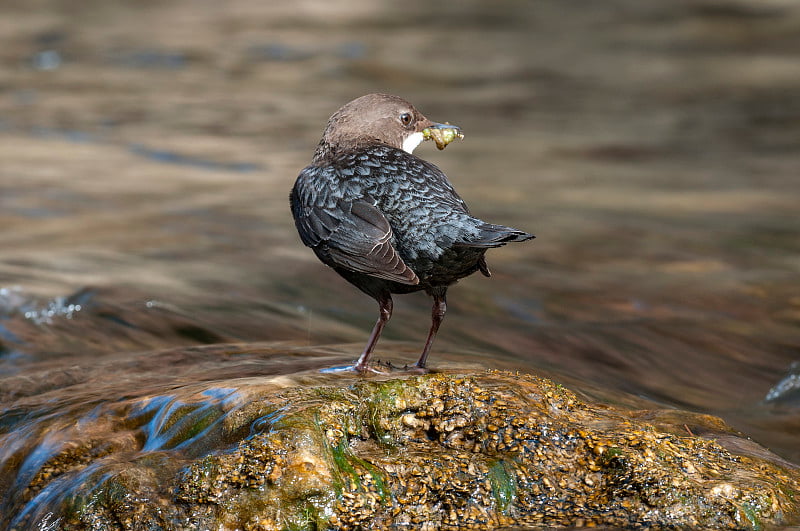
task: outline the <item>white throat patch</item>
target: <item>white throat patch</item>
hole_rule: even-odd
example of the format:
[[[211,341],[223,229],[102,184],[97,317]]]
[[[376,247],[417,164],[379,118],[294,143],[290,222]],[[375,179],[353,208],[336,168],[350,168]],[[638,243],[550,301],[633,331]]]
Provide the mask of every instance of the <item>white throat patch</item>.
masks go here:
[[[409,136],[405,139],[402,146],[403,150],[411,154],[415,148],[419,146],[419,145],[424,139],[422,132],[415,132]]]

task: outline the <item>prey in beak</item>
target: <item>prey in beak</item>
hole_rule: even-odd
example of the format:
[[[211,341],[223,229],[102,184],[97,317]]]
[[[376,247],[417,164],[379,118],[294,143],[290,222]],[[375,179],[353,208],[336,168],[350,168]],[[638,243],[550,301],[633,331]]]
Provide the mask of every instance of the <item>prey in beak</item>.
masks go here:
[[[434,123],[422,130],[423,140],[433,140],[439,150],[443,150],[446,146],[457,138],[459,139],[463,139],[464,135],[459,127],[457,126],[446,123]]]

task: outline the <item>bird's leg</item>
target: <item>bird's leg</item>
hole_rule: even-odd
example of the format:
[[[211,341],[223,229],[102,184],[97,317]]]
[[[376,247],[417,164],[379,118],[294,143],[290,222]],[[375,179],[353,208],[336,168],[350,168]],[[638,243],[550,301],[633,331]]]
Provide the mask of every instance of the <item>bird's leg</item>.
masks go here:
[[[361,372],[368,370],[368,363],[375,346],[385,325],[391,317],[393,309],[393,302],[390,294],[386,293],[376,297],[379,305],[379,317],[372,331],[364,350],[354,366],[355,370]]]
[[[433,295],[434,302],[432,308],[432,321],[430,330],[422,353],[415,366],[420,369],[425,368],[426,361],[437,332],[446,312],[446,298],[445,293],[437,294],[439,293]]]

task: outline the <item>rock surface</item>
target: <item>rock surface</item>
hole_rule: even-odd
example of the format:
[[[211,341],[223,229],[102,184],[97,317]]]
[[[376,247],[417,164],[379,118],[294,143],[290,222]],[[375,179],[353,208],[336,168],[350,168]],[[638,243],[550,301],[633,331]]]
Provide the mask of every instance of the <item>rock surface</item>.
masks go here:
[[[341,385],[286,384],[251,393],[237,401],[223,401],[216,413],[186,415],[175,410],[166,423],[184,426],[159,448],[149,452],[134,440],[67,445],[41,468],[24,495],[30,498],[49,489],[61,492],[35,510],[23,511],[12,528],[22,529],[57,521],[61,529],[456,529],[489,529],[507,526],[752,529],[798,522],[799,471],[764,451],[745,451],[724,441],[738,439],[718,418],[687,414],[675,418],[672,413],[632,411],[586,402],[553,381],[526,374],[493,371],[462,374],[435,374],[367,379],[341,378]],[[207,450],[198,452],[180,442],[197,440],[204,437]]]

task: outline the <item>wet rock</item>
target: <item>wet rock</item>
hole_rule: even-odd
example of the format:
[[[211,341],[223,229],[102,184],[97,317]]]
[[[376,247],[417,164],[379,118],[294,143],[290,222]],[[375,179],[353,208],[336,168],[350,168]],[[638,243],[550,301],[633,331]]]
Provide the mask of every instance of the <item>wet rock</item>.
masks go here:
[[[176,467],[167,451],[140,454],[123,466],[113,447],[75,448],[54,456],[46,474],[37,474],[36,489],[48,489],[47,479],[73,490],[55,507],[40,508],[19,517],[12,528],[25,529],[46,514],[64,529],[392,529],[488,529],[508,526],[751,529],[799,522],[800,471],[774,458],[733,452],[713,439],[665,428],[671,417],[587,403],[562,386],[536,376],[492,371],[459,375],[442,373],[383,380],[341,378],[341,385],[303,385],[265,391],[228,411],[221,447]],[[686,414],[695,430],[727,439],[735,434],[718,419]],[[66,483],[58,470],[78,473],[83,480]],[[117,446],[130,453],[129,443]],[[107,463],[99,468],[97,458]]]

